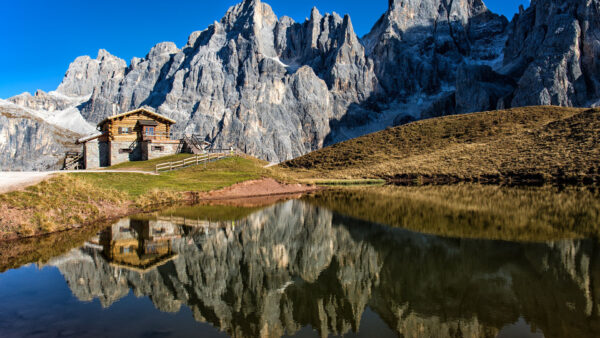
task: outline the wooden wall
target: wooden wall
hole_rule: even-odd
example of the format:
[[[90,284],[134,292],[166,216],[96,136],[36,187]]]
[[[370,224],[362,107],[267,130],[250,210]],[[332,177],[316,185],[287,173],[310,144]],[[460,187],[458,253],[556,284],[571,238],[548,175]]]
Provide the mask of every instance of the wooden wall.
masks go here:
[[[153,116],[152,116],[141,112],[129,115],[110,121],[103,126],[103,131],[108,132],[108,136],[111,141],[126,142],[128,141],[133,142],[138,139],[138,133],[142,131],[139,125],[137,124],[139,120],[152,120],[157,122],[159,124],[153,128],[155,128],[156,140],[169,140],[170,125],[167,124],[157,119]],[[119,128],[129,128],[131,134],[119,134]]]

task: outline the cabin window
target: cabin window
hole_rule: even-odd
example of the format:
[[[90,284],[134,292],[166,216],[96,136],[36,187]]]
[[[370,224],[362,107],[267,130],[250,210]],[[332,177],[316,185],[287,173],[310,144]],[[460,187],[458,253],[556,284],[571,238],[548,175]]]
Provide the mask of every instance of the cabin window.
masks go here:
[[[131,154],[132,152],[132,150],[130,149],[120,149],[119,152],[121,154],[126,154],[124,153]]]
[[[118,133],[121,134],[131,134],[132,131],[130,127],[119,127],[118,129]]]
[[[146,127],[146,131],[145,134],[150,136],[154,136],[155,132],[155,128],[153,127]]]
[[[164,151],[164,147],[162,146],[152,146],[152,151],[156,151],[160,152]]]
[[[135,247],[134,246],[131,246],[127,247],[120,247],[120,253],[122,254],[133,253],[135,251]]]

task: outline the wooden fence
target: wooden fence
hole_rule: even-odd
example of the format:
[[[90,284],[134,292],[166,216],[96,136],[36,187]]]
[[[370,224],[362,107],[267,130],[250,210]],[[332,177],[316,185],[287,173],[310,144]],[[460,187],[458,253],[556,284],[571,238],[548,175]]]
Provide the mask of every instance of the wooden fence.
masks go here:
[[[187,167],[196,165],[205,164],[211,161],[214,161],[234,156],[239,153],[236,151],[229,151],[227,152],[212,153],[202,154],[196,155],[186,159],[179,161],[169,162],[163,163],[156,165],[155,169],[155,173],[157,174],[162,171],[170,171],[180,169]]]

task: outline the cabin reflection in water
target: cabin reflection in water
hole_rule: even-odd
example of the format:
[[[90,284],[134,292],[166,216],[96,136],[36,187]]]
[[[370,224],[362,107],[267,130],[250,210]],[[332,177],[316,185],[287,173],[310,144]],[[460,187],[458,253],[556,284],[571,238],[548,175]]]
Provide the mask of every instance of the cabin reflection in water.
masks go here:
[[[172,223],[155,220],[146,220],[124,219],[108,228],[101,233],[99,239],[99,244],[102,246],[103,254],[111,264],[130,269],[145,271],[152,269],[165,263],[178,256],[173,253],[173,239],[181,238],[183,230],[178,226]]]
[[[190,219],[170,215],[168,216],[159,216],[155,219],[123,219],[102,231],[99,235],[91,239],[86,245],[101,251],[103,256],[112,266],[145,273],[174,259],[178,256],[174,249],[174,242],[193,235],[205,236],[216,230],[235,229],[236,221],[212,221],[196,219]]]

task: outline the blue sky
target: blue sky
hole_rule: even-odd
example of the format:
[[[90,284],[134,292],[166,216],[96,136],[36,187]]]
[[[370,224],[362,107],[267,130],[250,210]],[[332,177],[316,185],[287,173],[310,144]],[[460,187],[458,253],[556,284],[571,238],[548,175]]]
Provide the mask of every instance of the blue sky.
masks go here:
[[[98,1],[76,0],[16,0],[4,2],[0,15],[0,44],[3,48],[0,54],[0,98],[7,98],[26,91],[33,92],[38,88],[49,92],[57,87],[69,65],[77,56],[84,55],[96,57],[98,49],[102,48],[129,62],[133,56],[143,57],[156,42],[173,41],[180,47],[185,44],[191,32],[204,29],[213,22],[220,19],[228,8],[241,0],[194,1],[190,0],[104,0]],[[387,8],[388,0],[265,0],[271,5],[278,16],[287,15],[301,22],[310,14],[311,7],[315,6],[322,12],[337,12],[341,14],[350,14],[358,35],[365,35]],[[484,1],[490,9],[511,19],[520,4],[528,4],[530,0],[489,0]]]

